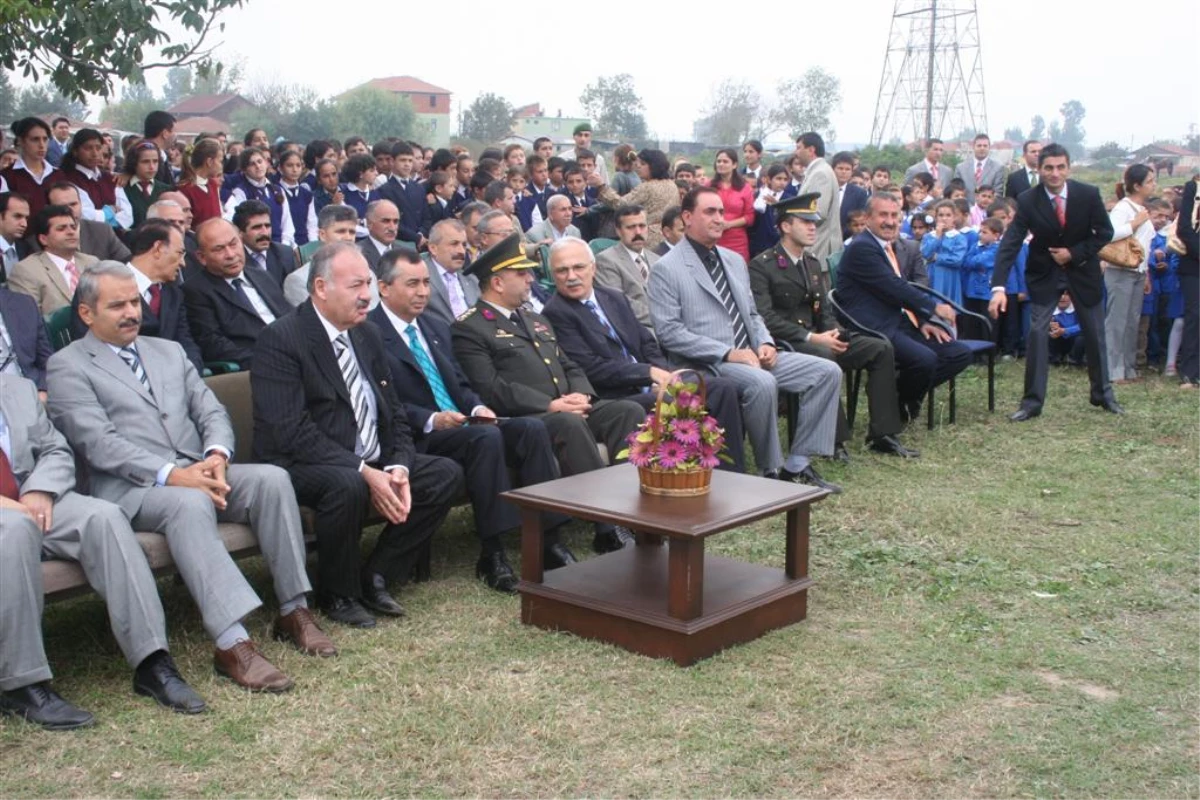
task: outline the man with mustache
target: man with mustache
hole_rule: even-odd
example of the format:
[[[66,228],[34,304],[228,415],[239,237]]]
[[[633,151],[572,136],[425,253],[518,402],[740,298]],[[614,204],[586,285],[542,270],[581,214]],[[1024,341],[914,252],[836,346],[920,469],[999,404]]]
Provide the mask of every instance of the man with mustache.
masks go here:
[[[281,288],[287,275],[296,270],[299,265],[294,248],[287,245],[272,241],[271,209],[263,202],[256,200],[247,200],[237,206],[231,220],[241,233],[241,237],[246,251],[245,263],[269,274]]]
[[[427,316],[436,320],[448,327],[479,299],[479,281],[473,276],[464,274],[463,269],[467,260],[467,231],[463,223],[453,219],[437,222],[430,231],[427,253],[422,256],[427,265],[430,279],[430,295],[426,309]]]
[[[225,410],[176,343],[139,335],[143,299],[131,268],[116,262],[102,262],[84,271],[78,286],[79,312],[90,332],[51,357],[48,370],[49,415],[87,465],[92,495],[118,505],[136,530],[163,532],[185,584],[201,611],[205,628],[215,643],[215,671],[252,691],[282,692],[292,688],[292,680],[270,663],[258,649],[241,621],[262,604],[232,559],[217,530],[218,521],[250,524],[272,574],[280,608],[273,633],[309,655],[334,656],[337,651],[308,608],[306,594],[311,588],[305,570],[305,548],[297,500],[284,471],[266,464],[230,464],[235,444],[232,426]]]
[[[877,192],[869,198],[867,206],[867,228],[855,237],[845,250],[837,272],[836,296],[843,309],[860,324],[885,335],[893,345],[897,380],[897,391],[903,417],[911,420],[919,415],[922,401],[930,389],[949,380],[968,366],[972,358],[969,348],[955,341],[952,332],[956,314],[949,305],[935,302],[931,296],[911,286],[902,276],[895,248],[900,222],[900,201],[895,195]]]
[[[644,209],[637,205],[623,205],[616,209],[615,216],[617,231],[620,243],[597,254],[595,265],[595,283],[617,290],[627,298],[639,322],[646,327],[651,326],[649,303],[645,288],[653,265],[658,261],[659,256],[645,249],[648,226]]]
[[[377,624],[372,612],[401,617],[406,611],[388,592],[388,583],[409,580],[421,548],[437,530],[463,486],[463,470],[451,460],[416,452],[406,410],[397,396],[378,330],[364,323],[370,304],[373,273],[354,242],[335,242],[319,248],[309,265],[309,300],[268,326],[258,337],[251,376],[255,416],[255,456],[259,460],[280,465],[288,471],[300,502],[314,509],[319,552],[318,585],[323,611],[329,618],[351,627],[368,628]],[[372,508],[386,520],[371,557],[360,567],[360,536]]]

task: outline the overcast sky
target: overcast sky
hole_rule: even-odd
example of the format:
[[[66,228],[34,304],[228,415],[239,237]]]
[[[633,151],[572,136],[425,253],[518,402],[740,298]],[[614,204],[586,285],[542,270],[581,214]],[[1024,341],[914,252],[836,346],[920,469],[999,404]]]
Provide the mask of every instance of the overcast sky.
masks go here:
[[[347,5],[314,0],[249,0],[243,8],[227,12],[219,55],[224,61],[244,60],[248,81],[310,84],[324,95],[335,94],[376,77],[409,74],[452,91],[454,115],[482,92],[499,93],[515,106],[539,101],[547,114],[582,115],[578,96],[598,75],[632,73],[652,133],[664,138],[690,139],[692,122],[705,111],[713,87],[725,78],[746,79],[769,97],[780,78],[796,77],[816,65],[840,78],[844,100],[832,119],[840,142],[869,141],[893,6],[889,0],[848,0],[811,4],[642,3],[626,7],[600,3],[510,5],[461,0],[447,6],[415,6],[387,0],[353,0]],[[1143,4],[1042,0],[980,0],[978,6],[989,133],[996,139],[1012,124],[1027,129],[1034,113],[1053,119],[1064,101],[1077,98],[1086,108],[1087,145],[1094,146],[1109,140],[1138,145],[1160,138],[1183,138],[1200,120],[1200,89],[1183,78],[1195,60],[1200,4],[1192,0],[1152,0]],[[720,8],[754,13],[744,20]],[[164,81],[161,72],[148,78],[156,88]],[[537,45],[539,30],[549,44]]]

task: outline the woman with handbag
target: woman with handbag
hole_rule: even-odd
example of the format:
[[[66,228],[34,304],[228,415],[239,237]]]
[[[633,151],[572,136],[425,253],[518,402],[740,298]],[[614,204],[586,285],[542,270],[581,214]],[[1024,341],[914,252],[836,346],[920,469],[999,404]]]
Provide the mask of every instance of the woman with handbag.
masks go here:
[[[1125,171],[1123,183],[1118,189],[1119,200],[1109,214],[1114,231],[1112,243],[1104,248],[1112,258],[1106,260],[1106,252],[1101,252],[1106,296],[1105,335],[1108,365],[1113,384],[1126,384],[1137,380],[1136,359],[1139,324],[1144,294],[1150,291],[1147,262],[1154,230],[1146,204],[1157,188],[1155,171],[1146,164],[1134,164]],[[1134,241],[1140,246],[1140,258],[1133,246]]]

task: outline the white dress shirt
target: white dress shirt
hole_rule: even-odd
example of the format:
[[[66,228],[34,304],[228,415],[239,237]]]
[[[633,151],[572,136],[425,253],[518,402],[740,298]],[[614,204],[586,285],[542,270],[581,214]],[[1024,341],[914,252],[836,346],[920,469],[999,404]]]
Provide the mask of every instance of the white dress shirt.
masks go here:
[[[238,287],[234,285],[234,281],[240,281],[242,290],[257,314],[266,325],[275,321],[275,316],[251,282],[244,276],[244,272],[232,278],[225,278],[226,283],[236,292]]]

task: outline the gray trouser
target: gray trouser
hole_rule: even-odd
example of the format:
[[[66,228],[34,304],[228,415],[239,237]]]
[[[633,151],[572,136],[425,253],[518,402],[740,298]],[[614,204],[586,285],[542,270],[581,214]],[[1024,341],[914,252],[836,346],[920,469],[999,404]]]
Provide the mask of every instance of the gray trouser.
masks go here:
[[[1103,273],[1106,292],[1105,336],[1110,380],[1132,379],[1136,377],[1136,359],[1138,336],[1138,329],[1144,297],[1145,274],[1135,270],[1109,267]]]
[[[248,523],[254,532],[273,578],[277,598],[283,603],[311,590],[305,567],[305,548],[297,501],[287,472],[276,466],[238,464],[229,466],[225,480],[232,488],[227,498],[227,509],[219,512],[205,493],[196,489],[166,486],[149,489],[132,521],[135,529],[163,533],[179,572],[200,610],[206,631],[213,639],[262,604],[227,551],[217,530],[217,522]]]
[[[55,501],[51,529],[46,535],[24,513],[4,511],[0,516],[0,690],[8,691],[52,678],[42,641],[43,584],[40,557],[43,551],[54,557],[78,561],[93,588],[106,600],[111,629],[129,665],[135,666],[153,652],[167,649],[164,615],[152,573],[129,524],[119,507],[105,501],[69,492]]]
[[[715,366],[719,374],[735,382],[741,399],[744,426],[753,450],[758,471],[775,470],[782,466],[795,473],[807,467],[811,455],[832,455],[835,445],[838,405],[842,372],[836,363],[819,357],[791,352],[779,352],[777,363],[771,371],[741,364],[724,362]],[[800,400],[797,429],[786,462],[782,455],[778,432],[778,394],[780,390],[798,392]]]

